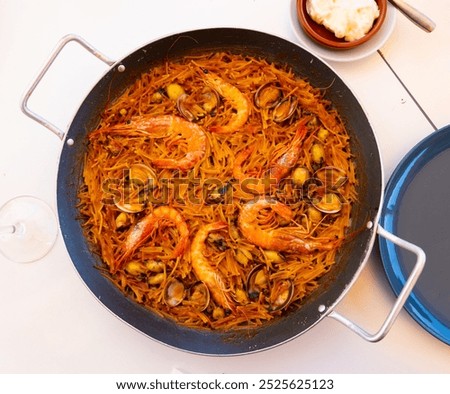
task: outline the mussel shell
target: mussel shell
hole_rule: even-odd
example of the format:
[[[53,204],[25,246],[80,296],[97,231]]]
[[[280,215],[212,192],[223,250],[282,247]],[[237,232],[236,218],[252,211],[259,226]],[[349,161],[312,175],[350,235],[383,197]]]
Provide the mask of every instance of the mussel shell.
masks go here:
[[[186,291],[185,287],[183,283],[177,279],[171,277],[167,282],[164,288],[163,293],[163,299],[166,305],[170,307],[174,307],[180,304],[184,299],[186,295]]]
[[[191,286],[189,290],[189,294],[188,298],[191,305],[195,308],[200,311],[204,311],[209,305],[210,301],[210,292],[208,288],[205,283],[201,282],[197,282]]]
[[[282,280],[277,280],[273,282],[271,289],[270,297],[269,302],[271,311],[277,311],[282,309],[286,307],[291,303],[294,293],[294,286],[292,281],[288,279]]]

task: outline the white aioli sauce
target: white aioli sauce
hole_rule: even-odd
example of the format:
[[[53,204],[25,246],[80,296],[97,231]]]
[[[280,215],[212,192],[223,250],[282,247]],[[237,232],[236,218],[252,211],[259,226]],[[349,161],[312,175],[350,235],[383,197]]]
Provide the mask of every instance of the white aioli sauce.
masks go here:
[[[308,13],[315,22],[321,24],[334,33],[336,37],[343,38],[347,41],[353,41],[363,37],[372,27],[375,19],[379,17],[379,9],[375,0],[307,0],[306,7]]]

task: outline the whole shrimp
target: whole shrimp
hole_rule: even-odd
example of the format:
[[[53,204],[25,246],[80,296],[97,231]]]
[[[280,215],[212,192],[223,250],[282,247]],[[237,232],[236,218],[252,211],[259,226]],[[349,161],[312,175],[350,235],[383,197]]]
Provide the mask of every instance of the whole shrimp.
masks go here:
[[[269,191],[271,186],[276,186],[292,169],[298,161],[302,144],[307,131],[306,121],[302,121],[299,126],[291,142],[284,152],[271,166],[262,179],[258,179],[248,185],[251,192],[255,192],[257,194],[262,194]],[[245,149],[238,153],[236,156],[233,168],[233,177],[241,182],[250,179],[242,170],[242,165],[250,156],[255,151],[255,146],[252,146]]]
[[[304,118],[300,123],[298,128],[291,142],[286,150],[274,164],[275,165],[271,166],[269,172],[271,177],[275,179],[277,183],[289,173],[298,161],[300,154],[300,150],[304,139],[307,132],[306,122],[308,118]]]
[[[246,96],[236,87],[232,85],[213,73],[203,69],[202,76],[206,85],[218,92],[225,100],[229,101],[234,111],[230,119],[227,124],[212,126],[208,129],[212,132],[223,134],[232,133],[240,129],[248,120],[250,109],[250,105]]]
[[[185,156],[181,158],[158,158],[152,160],[152,164],[157,167],[171,169],[189,170],[205,156],[207,139],[204,131],[202,127],[194,123],[188,121],[180,117],[169,115],[154,116],[148,115],[134,116],[129,123],[116,125],[99,129],[90,134],[90,139],[100,133],[108,133],[128,135],[132,132],[142,133],[153,138],[165,138],[175,134],[180,134],[187,143],[187,152]]]
[[[273,229],[262,229],[259,225],[257,217],[259,212],[264,209],[269,208],[286,220],[291,221],[293,218],[293,211],[286,205],[274,199],[266,199],[262,198],[246,203],[239,213],[238,221],[238,225],[243,235],[249,242],[268,250],[292,252],[307,254],[317,250],[332,250],[338,246],[338,240],[328,240],[322,241],[306,239],[305,234],[297,227],[291,226]]]
[[[218,272],[211,266],[211,264],[205,256],[205,242],[210,232],[212,232],[229,227],[226,222],[215,222],[203,226],[198,230],[191,244],[191,261],[193,269],[198,279],[204,282],[209,289],[212,296],[218,305],[226,309],[233,310],[235,305],[227,292],[222,278]]]
[[[131,229],[128,234],[120,256],[115,260],[115,269],[119,269],[123,262],[133,254],[135,250],[144,244],[162,221],[168,221],[173,223],[176,227],[179,233],[180,238],[177,246],[173,249],[171,257],[175,258],[183,254],[188,244],[189,232],[188,227],[181,214],[174,208],[166,206],[160,206],[151,213],[146,216],[137,223]]]

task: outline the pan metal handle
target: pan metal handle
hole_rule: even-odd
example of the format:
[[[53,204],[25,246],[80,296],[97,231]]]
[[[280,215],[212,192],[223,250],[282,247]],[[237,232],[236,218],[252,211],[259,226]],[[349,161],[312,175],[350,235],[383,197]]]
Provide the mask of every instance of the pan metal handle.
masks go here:
[[[100,52],[82,38],[76,35],[70,34],[65,36],[60,40],[48,59],[24,95],[21,102],[21,108],[24,114],[47,128],[62,140],[63,140],[65,133],[59,128],[38,114],[28,108],[28,100],[61,51],[69,42],[74,41],[79,44],[89,52],[111,67],[115,62]]]
[[[379,330],[375,333],[371,334],[344,316],[334,311],[330,312],[328,316],[338,321],[369,342],[377,342],[384,338],[389,331],[405,303],[419,277],[424,267],[426,259],[426,256],[423,250],[418,246],[406,241],[387,231],[378,224],[377,231],[378,234],[399,246],[415,254],[416,256],[416,261],[414,267],[404,285],[399,295],[386,319]]]

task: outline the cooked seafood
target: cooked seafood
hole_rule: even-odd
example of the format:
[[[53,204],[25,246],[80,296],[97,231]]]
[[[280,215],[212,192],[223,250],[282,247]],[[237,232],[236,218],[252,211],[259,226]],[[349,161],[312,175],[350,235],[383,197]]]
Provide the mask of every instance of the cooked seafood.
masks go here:
[[[176,209],[165,206],[160,206],[133,226],[129,231],[126,239],[122,248],[119,249],[119,256],[110,268],[114,271],[120,268],[120,265],[141,245],[151,236],[155,228],[161,225],[161,223],[165,221],[172,222],[176,227],[180,235],[180,239],[177,245],[172,251],[171,256],[176,257],[180,256],[184,251],[187,245],[189,234],[188,228],[182,216]]]
[[[338,114],[323,93],[285,67],[249,56],[221,52],[189,57],[156,66],[139,77],[137,81],[105,108],[99,125],[89,133],[89,143],[84,166],[84,181],[79,192],[79,208],[86,235],[104,263],[103,271],[124,294],[154,312],[190,327],[213,329],[229,329],[258,326],[300,307],[319,286],[319,281],[333,266],[350,224],[352,205],[357,198],[357,182],[349,137]]]
[[[138,116],[133,118],[127,123],[99,129],[94,133],[91,134],[90,138],[96,137],[98,133],[119,134],[130,135],[133,133],[143,133],[154,138],[163,138],[179,134],[186,142],[187,146],[187,151],[184,157],[180,158],[157,158],[150,160],[155,167],[164,168],[186,170],[190,169],[200,160],[204,157],[206,148],[206,138],[205,133],[201,127],[196,124],[185,120],[179,117],[170,115],[156,116],[146,116]]]
[[[191,244],[191,253],[190,255],[192,267],[198,279],[206,284],[215,301],[222,307],[228,309],[233,309],[232,303],[223,280],[218,272],[211,265],[205,255],[205,242],[210,232],[220,230],[228,227],[226,222],[209,223],[198,230]]]
[[[227,123],[219,125],[213,125],[209,127],[209,130],[216,133],[232,133],[238,131],[247,122],[249,114],[250,108],[249,102],[245,95],[237,88],[206,69],[203,70],[205,84],[216,91],[227,101],[231,104],[233,111]]]
[[[243,163],[256,151],[257,152],[256,146],[246,148],[237,154],[233,168],[233,177],[243,183],[245,182],[250,187],[251,191],[260,194],[268,192],[271,187],[277,186],[280,181],[291,171],[299,158],[301,145],[306,133],[305,120],[300,123],[299,127],[291,142],[287,145],[287,149],[282,147],[282,154],[270,167],[263,175],[263,178],[254,180],[250,186],[249,183],[251,177],[243,172],[242,167]]]
[[[238,221],[239,227],[243,236],[250,242],[255,245],[259,246],[266,250],[293,252],[305,254],[310,253],[316,250],[331,250],[337,247],[337,241],[334,239],[307,240],[309,234],[300,226],[288,226],[271,229],[265,229],[261,227],[258,218],[258,214],[261,210],[269,208],[289,223],[293,222],[294,213],[288,206],[276,200],[264,199],[253,200],[244,205],[239,214]]]

